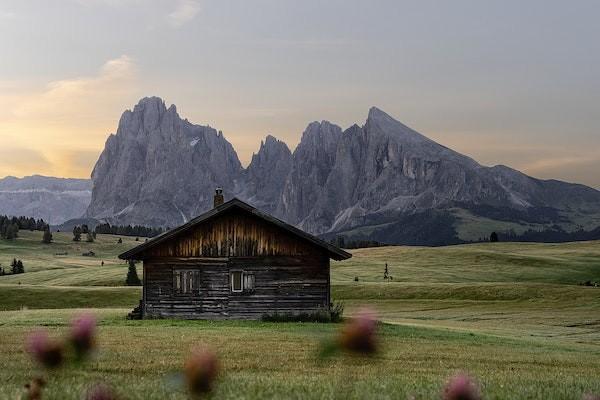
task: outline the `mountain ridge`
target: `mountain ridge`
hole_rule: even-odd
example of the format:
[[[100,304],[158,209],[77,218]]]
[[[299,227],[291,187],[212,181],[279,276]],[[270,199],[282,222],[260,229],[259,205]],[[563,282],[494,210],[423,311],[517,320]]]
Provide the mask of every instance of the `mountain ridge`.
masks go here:
[[[292,152],[284,142],[268,134],[247,167],[243,168],[234,149],[221,132],[209,126],[195,125],[180,117],[174,104],[169,107],[158,96],[141,99],[134,108],[123,113],[116,133],[110,136],[92,174],[94,185],[91,202],[84,216],[114,223],[160,226],[175,226],[211,208],[213,188],[221,185],[228,197],[237,197],[311,233],[327,236],[342,235],[359,239],[386,239],[381,241],[393,243],[405,242],[403,230],[419,233],[405,224],[425,224],[435,237],[436,226],[454,241],[476,237],[492,229],[522,232],[555,224],[569,230],[600,225],[600,191],[584,185],[532,178],[512,168],[500,165],[489,167],[432,140],[398,121],[377,107],[371,107],[364,125],[354,124],[344,130],[339,126],[326,120],[308,123],[299,143]]]
[[[92,181],[88,179],[66,178],[59,178],[40,175],[37,174],[20,178],[9,176],[0,179],[0,214],[15,216],[25,216],[42,219],[51,224],[61,223],[67,220],[78,217],[84,213],[91,200]]]
[[[237,197],[307,231],[328,238],[342,236],[351,239],[410,244],[447,244],[486,237],[493,229],[514,237],[525,232],[562,229],[566,232],[600,227],[600,192],[585,185],[533,178],[505,165],[487,166],[436,142],[396,120],[378,107],[371,107],[364,125],[353,124],[345,130],[326,120],[309,122],[293,152],[283,141],[269,134],[265,137],[246,168],[242,167],[234,148],[220,131],[207,125],[196,125],[179,116],[175,105],[168,106],[158,97],[146,97],[121,115],[117,131],[109,136],[92,173],[93,189],[90,180],[70,180],[71,185],[83,185],[70,193],[59,186],[70,179],[35,176],[22,180],[12,177],[0,178],[0,213],[41,217],[55,225],[70,219],[156,226],[176,226],[211,208],[213,187],[223,186],[228,197]]]

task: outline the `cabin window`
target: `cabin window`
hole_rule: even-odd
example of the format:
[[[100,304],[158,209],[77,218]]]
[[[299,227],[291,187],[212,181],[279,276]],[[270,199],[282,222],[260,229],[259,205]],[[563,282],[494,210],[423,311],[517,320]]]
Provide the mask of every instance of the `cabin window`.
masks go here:
[[[248,273],[241,271],[231,271],[231,291],[234,293],[250,292],[254,291],[255,285],[255,277],[253,273]]]
[[[255,278],[254,274],[246,273],[244,275],[244,290],[249,292],[254,291],[255,283]]]
[[[243,273],[242,271],[235,271],[231,273],[231,284],[232,292],[236,293],[237,292],[238,293],[243,291],[242,281]]]
[[[199,275],[200,271],[196,270],[192,270],[174,269],[174,294],[185,295],[199,294],[200,277]]]

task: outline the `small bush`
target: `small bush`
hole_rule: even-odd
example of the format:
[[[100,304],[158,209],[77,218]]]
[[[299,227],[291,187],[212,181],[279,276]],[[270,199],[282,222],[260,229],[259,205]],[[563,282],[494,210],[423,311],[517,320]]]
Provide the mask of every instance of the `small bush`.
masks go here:
[[[333,306],[328,310],[324,308],[310,313],[279,313],[277,312],[264,314],[261,319],[263,322],[299,322],[336,323],[341,321],[344,308],[342,303],[331,304]]]
[[[135,263],[131,260],[130,259],[129,264],[128,271],[126,279],[126,285],[131,286],[140,286],[143,284],[142,283],[137,274],[137,271]]]
[[[25,272],[23,263],[21,260],[13,259],[13,260],[10,265],[11,265],[11,273],[14,274],[20,274]]]
[[[357,276],[355,276],[354,280],[355,282],[359,282],[359,277]]]
[[[43,234],[42,243],[47,244],[48,244],[52,243],[53,239],[52,233],[51,233],[49,228],[45,230]]]
[[[330,316],[331,322],[336,323],[341,322],[343,318],[344,306],[344,304],[340,302],[335,302],[337,303],[332,303],[330,309]]]

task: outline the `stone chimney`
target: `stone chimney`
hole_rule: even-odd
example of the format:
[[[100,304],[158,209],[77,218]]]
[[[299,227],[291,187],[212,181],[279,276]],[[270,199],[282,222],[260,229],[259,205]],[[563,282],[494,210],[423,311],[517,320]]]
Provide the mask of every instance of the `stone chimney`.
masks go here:
[[[224,197],[222,193],[222,188],[218,187],[217,187],[215,191],[214,200],[214,206],[215,208],[223,204],[224,202]]]

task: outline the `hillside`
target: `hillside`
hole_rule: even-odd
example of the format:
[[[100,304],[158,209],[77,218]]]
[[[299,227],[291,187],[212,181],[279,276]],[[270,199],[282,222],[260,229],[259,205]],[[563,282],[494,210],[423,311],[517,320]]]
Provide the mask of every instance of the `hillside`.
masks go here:
[[[123,319],[140,298],[140,287],[122,287],[127,268],[115,255],[137,244],[134,238],[123,237],[124,244],[117,244],[117,236],[99,234],[96,243],[73,243],[69,233],[55,233],[55,244],[41,244],[41,232],[23,232],[16,241],[0,241],[0,263],[6,267],[14,256],[23,260],[27,273],[0,277],[0,362],[5,368],[0,398],[18,398],[32,365],[22,348],[24,335],[44,325],[54,337],[64,332],[71,317],[83,310],[94,313],[99,319],[99,351],[92,361],[74,372],[67,370],[53,376],[44,398],[79,399],[84,387],[101,377],[117,387],[125,399],[159,398],[185,399],[184,393],[173,389],[172,374],[179,371],[188,349],[203,343],[217,350],[223,365],[215,396],[223,399],[331,398],[438,398],[444,379],[461,369],[476,375],[482,384],[487,399],[580,399],[584,393],[600,391],[597,377],[600,372],[600,288],[576,285],[581,280],[600,281],[600,242],[553,244],[492,243],[434,248],[401,246],[353,250],[353,259],[332,264],[332,293],[334,300],[344,302],[348,314],[365,305],[374,309],[385,323],[379,329],[382,353],[370,359],[340,356],[328,361],[316,359],[319,342],[336,334],[339,327],[334,324],[154,320],[130,321]],[[393,281],[382,280],[385,262]],[[96,257],[82,257],[81,251],[95,250]]]
[[[510,335],[536,334],[570,340],[600,340],[593,313],[600,310],[600,288],[579,286],[582,281],[600,282],[600,241],[561,244],[507,243],[462,245],[435,248],[399,246],[352,250],[353,258],[342,262],[332,262],[332,297],[351,307],[366,303],[376,307],[387,320],[499,332]],[[73,243],[69,233],[54,233],[55,243],[48,245],[41,244],[41,232],[21,232],[21,237],[13,242],[0,240],[0,264],[6,268],[14,256],[23,260],[27,273],[0,277],[0,309],[94,306],[98,307],[117,306],[132,308],[139,299],[140,288],[123,287],[128,265],[116,258],[117,254],[138,244],[133,237],[122,237],[123,243],[117,245],[117,236],[99,234],[95,243]],[[383,273],[386,262],[393,281],[383,281]],[[80,254],[90,250],[96,252],[96,257],[85,257]],[[523,325],[506,324],[513,319],[523,321]],[[493,312],[494,318],[485,317]]]

